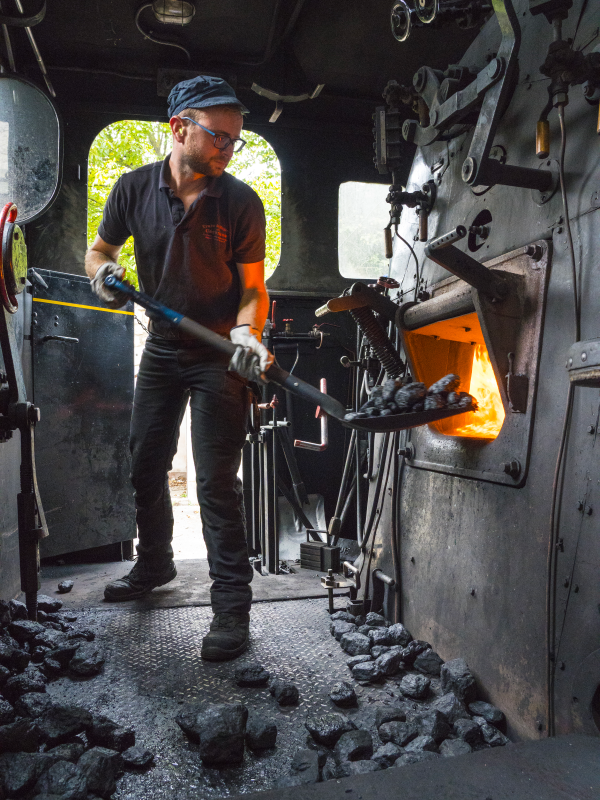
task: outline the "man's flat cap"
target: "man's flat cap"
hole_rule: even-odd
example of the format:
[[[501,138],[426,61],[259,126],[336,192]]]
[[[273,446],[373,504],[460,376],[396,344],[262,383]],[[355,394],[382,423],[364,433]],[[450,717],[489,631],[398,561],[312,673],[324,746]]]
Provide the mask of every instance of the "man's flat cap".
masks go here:
[[[236,97],[234,89],[223,79],[216,77],[203,75],[179,83],[174,86],[169,95],[169,117],[177,116],[181,111],[190,108],[204,108],[221,105],[239,105],[241,113],[248,113],[248,109]]]

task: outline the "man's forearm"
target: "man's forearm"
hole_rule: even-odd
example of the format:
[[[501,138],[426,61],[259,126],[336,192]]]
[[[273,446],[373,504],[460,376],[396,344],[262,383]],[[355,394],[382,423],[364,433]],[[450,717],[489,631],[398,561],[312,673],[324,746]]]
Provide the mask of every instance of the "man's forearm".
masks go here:
[[[112,260],[105,254],[93,249],[89,249],[86,253],[85,258],[85,269],[86,273],[90,279],[94,277],[98,269],[105,263],[106,263]]]
[[[256,334],[258,339],[260,339],[268,313],[269,307],[269,300],[268,293],[264,290],[256,288],[248,288],[243,293],[238,312],[236,325],[248,324]]]

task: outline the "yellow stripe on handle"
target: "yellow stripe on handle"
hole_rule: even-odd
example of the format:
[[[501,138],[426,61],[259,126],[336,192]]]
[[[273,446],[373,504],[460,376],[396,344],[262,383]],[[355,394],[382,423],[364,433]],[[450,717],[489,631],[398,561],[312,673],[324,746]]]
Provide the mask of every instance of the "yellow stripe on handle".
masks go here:
[[[133,311],[131,312],[118,309],[114,309],[78,304],[61,301],[57,301],[34,297],[32,302],[39,302],[70,307],[101,311],[111,313],[135,316]]]

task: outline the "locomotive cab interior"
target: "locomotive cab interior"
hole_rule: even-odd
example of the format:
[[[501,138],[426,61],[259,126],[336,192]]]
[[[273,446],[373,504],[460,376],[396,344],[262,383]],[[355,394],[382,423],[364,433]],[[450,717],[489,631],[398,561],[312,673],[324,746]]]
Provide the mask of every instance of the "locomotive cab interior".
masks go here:
[[[600,795],[600,522],[597,437],[600,433],[597,222],[600,211],[600,0],[267,0],[207,4],[201,0],[97,0],[3,0],[0,14],[0,798],[177,798],[350,796],[528,798],[589,800]],[[253,388],[239,475],[253,582],[250,651],[235,661],[216,664],[200,659],[200,644],[211,618],[211,568],[204,549],[187,412],[169,476],[176,528],[176,580],[125,604],[104,602],[103,586],[130,569],[136,557],[135,501],[130,480],[129,428],[139,360],[153,313],[140,293],[119,309],[106,306],[92,291],[83,263],[112,183],[143,162],[136,127],[151,131],[145,164],[169,153],[167,99],[175,84],[202,75],[224,79],[247,109],[248,159],[238,177],[257,188],[272,223],[267,280],[270,310],[261,341],[277,359],[269,381]],[[240,662],[267,675],[262,683],[243,682]],[[211,714],[235,714],[237,728],[220,729]],[[127,250],[127,281],[137,288],[134,256]]]

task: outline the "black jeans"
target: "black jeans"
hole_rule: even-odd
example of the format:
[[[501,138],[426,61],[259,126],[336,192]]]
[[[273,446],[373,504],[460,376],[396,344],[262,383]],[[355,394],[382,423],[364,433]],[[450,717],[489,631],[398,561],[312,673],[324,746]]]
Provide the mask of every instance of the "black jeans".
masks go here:
[[[137,380],[131,426],[132,482],[134,487],[139,541],[138,554],[150,568],[159,570],[172,556],[173,515],[168,484],[168,475],[177,447],[180,426],[187,403],[190,398],[192,446],[197,478],[197,491],[212,583],[211,600],[214,613],[247,613],[250,609],[252,594],[250,586],[253,571],[248,559],[242,489],[237,474],[246,433],[249,399],[247,386],[238,376],[227,370],[227,360],[201,347],[184,347],[186,343],[163,339],[150,334],[142,356]]]

